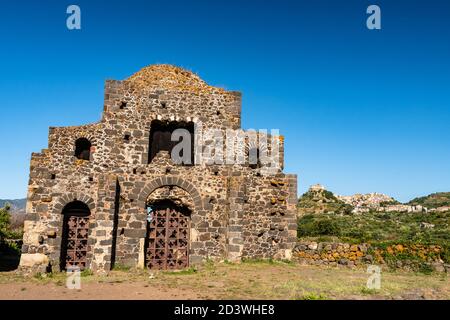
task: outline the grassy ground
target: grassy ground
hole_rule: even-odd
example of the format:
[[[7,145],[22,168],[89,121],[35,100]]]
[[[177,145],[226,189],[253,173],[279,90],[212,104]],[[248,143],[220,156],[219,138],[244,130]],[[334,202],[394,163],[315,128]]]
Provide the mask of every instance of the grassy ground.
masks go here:
[[[369,275],[363,270],[355,270],[340,268],[329,268],[313,266],[303,266],[293,263],[250,261],[239,264],[221,263],[208,263],[199,269],[189,269],[177,272],[115,271],[106,276],[91,275],[86,273],[82,275],[82,290],[70,290],[65,287],[66,277],[62,272],[45,277],[39,276],[28,278],[13,272],[0,273],[0,299],[307,299],[311,300],[326,299],[450,299],[450,287],[447,275],[441,274],[425,275],[421,274],[398,272],[393,273],[387,272],[382,273],[381,290],[367,290],[366,283]]]

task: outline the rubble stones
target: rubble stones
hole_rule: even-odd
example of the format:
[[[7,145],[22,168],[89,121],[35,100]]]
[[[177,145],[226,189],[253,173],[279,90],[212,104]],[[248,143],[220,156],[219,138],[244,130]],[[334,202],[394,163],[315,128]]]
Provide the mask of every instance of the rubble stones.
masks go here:
[[[375,264],[385,266],[386,264],[383,258],[384,252],[394,256],[401,255],[406,253],[419,259],[424,263],[429,265],[435,272],[449,272],[448,265],[444,264],[440,257],[442,250],[441,246],[431,245],[425,245],[413,244],[408,246],[400,244],[385,247],[385,249],[374,247],[368,244],[360,244],[336,243],[305,241],[301,241],[296,244],[293,253],[293,258],[303,264],[323,265],[327,265],[331,266],[336,264],[348,266],[354,266],[370,264]],[[411,270],[412,265],[412,261],[404,260],[396,260],[395,268],[400,268],[406,270]]]

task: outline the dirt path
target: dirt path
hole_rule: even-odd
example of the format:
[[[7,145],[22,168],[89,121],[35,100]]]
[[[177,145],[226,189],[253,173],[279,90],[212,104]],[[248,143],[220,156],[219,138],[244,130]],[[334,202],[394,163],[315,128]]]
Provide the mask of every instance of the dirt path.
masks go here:
[[[450,299],[450,283],[447,274],[433,274],[429,275],[401,272],[382,272],[381,290],[371,290],[366,287],[368,275],[364,270],[352,270],[344,268],[331,268],[274,262],[250,262],[238,264],[229,264],[225,263],[207,264],[198,270],[190,269],[177,272],[121,271],[114,271],[106,276],[86,275],[81,278],[81,290],[70,289],[66,288],[66,274],[56,273],[45,276],[25,277],[15,272],[0,272],[0,299],[153,299],[314,299]]]
[[[155,287],[141,283],[111,283],[107,284],[103,283],[89,283],[82,285],[81,290],[70,289],[51,283],[45,284],[23,283],[19,284],[15,283],[10,283],[6,284],[0,284],[0,299],[7,300],[102,300],[106,299],[121,300],[157,300],[194,299],[199,299],[198,295],[192,291]]]

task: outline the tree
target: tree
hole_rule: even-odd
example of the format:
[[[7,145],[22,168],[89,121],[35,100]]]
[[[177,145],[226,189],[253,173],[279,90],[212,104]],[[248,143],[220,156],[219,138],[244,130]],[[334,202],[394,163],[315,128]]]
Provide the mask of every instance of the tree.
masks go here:
[[[3,208],[0,208],[0,243],[3,242],[3,239],[6,238],[9,233],[10,223],[10,219],[11,217],[9,212],[10,208],[9,204],[5,204],[7,205]]]

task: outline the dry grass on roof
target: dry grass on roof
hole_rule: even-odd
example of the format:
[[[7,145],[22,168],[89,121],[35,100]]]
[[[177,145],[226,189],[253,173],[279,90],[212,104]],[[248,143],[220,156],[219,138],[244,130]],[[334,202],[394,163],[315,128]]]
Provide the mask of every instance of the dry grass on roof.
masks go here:
[[[196,93],[213,92],[221,93],[226,92],[224,89],[211,86],[201,79],[199,76],[192,72],[176,66],[165,64],[158,64],[145,67],[136,73],[129,77],[126,81],[132,84],[133,87],[141,89],[147,88],[162,89],[167,89],[184,91],[188,91]]]

